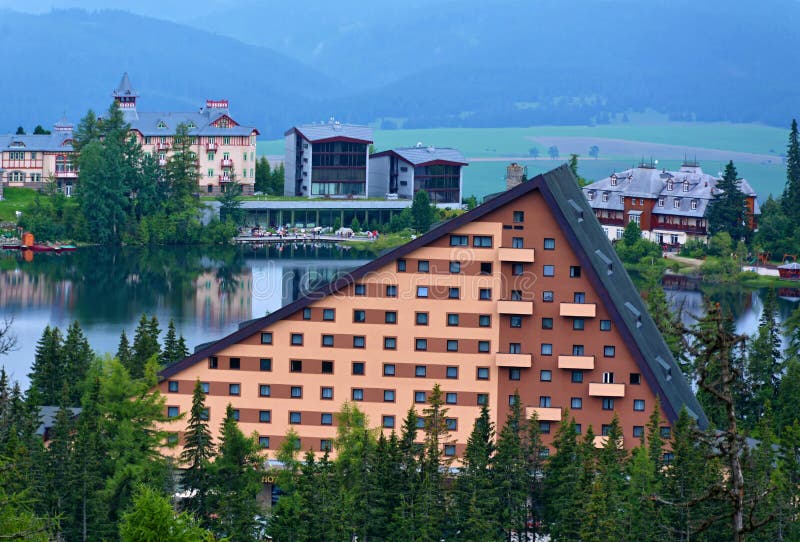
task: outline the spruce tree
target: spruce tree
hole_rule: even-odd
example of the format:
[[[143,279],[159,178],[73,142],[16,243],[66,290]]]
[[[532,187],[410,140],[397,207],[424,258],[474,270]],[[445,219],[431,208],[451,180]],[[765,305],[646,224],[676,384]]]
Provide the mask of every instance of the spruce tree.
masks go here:
[[[448,441],[449,432],[447,428],[446,421],[448,410],[445,406],[444,395],[438,382],[433,388],[428,398],[427,406],[423,409],[424,429],[424,445],[420,471],[420,476],[419,507],[418,505],[420,540],[441,540],[445,518],[445,509],[446,497],[443,482],[442,467],[449,466],[449,460],[443,460],[442,448]]]
[[[621,540],[626,536],[624,509],[624,493],[626,482],[625,461],[626,455],[622,442],[622,433],[616,413],[609,425],[604,446],[597,455],[596,472],[592,479],[590,496],[584,507],[583,520],[580,531],[582,540],[600,542],[606,540]],[[586,444],[590,442],[587,437]]]
[[[190,496],[186,498],[182,505],[183,509],[190,512],[200,519],[205,525],[208,521],[210,514],[209,496],[212,486],[212,462],[215,452],[213,440],[208,424],[208,417],[206,413],[205,396],[199,378],[195,383],[192,400],[192,405],[184,437],[183,450],[180,457],[184,469],[181,479],[184,490],[188,492]]]
[[[68,406],[79,406],[83,391],[83,384],[90,367],[94,359],[94,353],[78,322],[74,321],[68,328],[67,335],[62,348],[64,364],[65,380],[68,387]]]
[[[160,362],[162,366],[168,366],[178,362],[185,358],[188,354],[183,336],[178,337],[174,322],[171,318],[170,320],[164,341],[163,349],[160,355]]]
[[[37,405],[59,405],[62,387],[66,378],[62,336],[60,331],[57,327],[53,328],[47,326],[37,344],[31,372],[29,376],[30,380],[29,397],[31,402]]]
[[[723,177],[717,183],[706,214],[709,232],[713,235],[722,232],[727,232],[735,242],[749,236],[749,227],[744,194],[741,189],[737,171],[732,161],[726,165]]]
[[[418,233],[422,234],[427,232],[434,220],[434,208],[431,203],[428,193],[424,190],[418,190],[414,196],[411,211],[414,226]]]
[[[179,213],[195,208],[197,204],[192,196],[199,190],[199,181],[200,175],[197,157],[192,148],[188,125],[181,122],[176,128],[176,132],[173,138],[172,152],[168,158],[166,167],[167,195],[167,203],[165,209],[168,214]]]
[[[501,530],[496,517],[499,502],[493,490],[491,466],[495,450],[494,439],[494,425],[491,421],[488,408],[484,405],[475,421],[472,432],[468,438],[464,454],[462,471],[456,480],[456,504],[455,508],[456,520],[464,540],[496,540]]]
[[[147,315],[142,314],[135,332],[132,350],[131,361],[131,365],[128,369],[132,378],[137,379],[142,377],[144,373],[144,368],[148,360],[153,356],[158,356],[160,352],[159,338],[160,332],[158,325],[158,319],[154,316],[148,320]]]
[[[548,459],[545,472],[544,487],[545,516],[548,522],[547,530],[553,540],[579,540],[580,534],[581,517],[576,511],[582,509],[582,498],[587,486],[585,486],[582,448],[578,444],[574,419],[569,416],[569,412],[565,410],[553,441],[555,452]]]
[[[756,337],[749,344],[747,355],[747,374],[748,392],[745,403],[746,408],[742,415],[745,426],[752,429],[762,417],[767,403],[774,403],[777,397],[783,371],[780,330],[777,321],[777,302],[775,290],[770,288],[765,296],[763,308]]]
[[[497,439],[497,450],[492,463],[493,482],[495,497],[498,502],[498,518],[507,539],[511,537],[513,533],[521,533],[526,529],[528,488],[527,465],[524,442],[525,434],[525,418],[523,414],[519,395],[515,393],[506,419]]]
[[[787,180],[781,202],[785,216],[789,219],[792,230],[796,231],[800,222],[800,142],[798,136],[798,129],[797,122],[794,118],[792,121],[786,156]]]
[[[116,357],[125,368],[130,372],[133,364],[133,353],[126,334],[125,329],[121,333],[119,343],[117,350]]]
[[[396,542],[401,542],[408,539],[416,540],[420,535],[419,519],[420,515],[419,508],[421,485],[420,475],[422,471],[422,449],[416,442],[418,427],[417,423],[419,418],[413,406],[408,411],[402,425],[400,437],[397,448],[399,473],[397,488],[399,501],[394,513],[389,536],[389,540]]]

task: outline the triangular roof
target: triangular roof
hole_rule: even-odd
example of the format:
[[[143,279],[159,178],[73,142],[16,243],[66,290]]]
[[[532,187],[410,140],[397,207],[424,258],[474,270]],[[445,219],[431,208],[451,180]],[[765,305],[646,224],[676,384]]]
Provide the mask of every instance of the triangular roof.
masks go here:
[[[136,91],[133,90],[129,77],[127,72],[125,72],[122,77],[121,81],[117,87],[113,92],[113,97],[130,96],[137,96]]]
[[[397,148],[372,154],[369,158],[375,158],[388,155],[393,155],[406,162],[414,166],[421,166],[433,163],[460,165],[469,165],[461,152],[456,149],[444,147],[422,146]]]
[[[554,170],[540,175],[443,224],[412,241],[390,251],[343,277],[337,279],[263,317],[252,320],[224,338],[204,346],[185,359],[161,371],[160,377],[167,378],[255,334],[317,301],[342,290],[370,273],[390,264],[452,232],[533,191],[540,192],[590,280],[632,354],[647,383],[660,400],[668,419],[674,423],[681,408],[685,406],[702,428],[709,424],[700,405],[644,305],[636,289],[583,195],[569,167],[565,164]]]

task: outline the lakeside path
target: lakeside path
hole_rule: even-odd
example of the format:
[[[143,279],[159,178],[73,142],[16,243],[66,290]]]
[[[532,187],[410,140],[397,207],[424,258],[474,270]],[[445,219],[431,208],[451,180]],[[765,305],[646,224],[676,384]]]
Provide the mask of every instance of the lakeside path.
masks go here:
[[[672,253],[666,253],[665,255],[667,259],[673,260],[686,266],[691,267],[694,269],[699,269],[704,260],[679,256]],[[773,267],[757,266],[743,266],[741,271],[751,271],[763,276],[771,276],[778,277],[779,273],[777,269]]]

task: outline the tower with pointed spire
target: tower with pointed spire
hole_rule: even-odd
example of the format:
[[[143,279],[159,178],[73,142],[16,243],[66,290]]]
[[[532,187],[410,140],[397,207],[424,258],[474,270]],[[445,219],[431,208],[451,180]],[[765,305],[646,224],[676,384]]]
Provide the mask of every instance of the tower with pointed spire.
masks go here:
[[[137,119],[136,106],[136,101],[138,97],[138,93],[133,89],[127,72],[125,72],[118,86],[112,93],[115,103],[124,113],[126,120]]]

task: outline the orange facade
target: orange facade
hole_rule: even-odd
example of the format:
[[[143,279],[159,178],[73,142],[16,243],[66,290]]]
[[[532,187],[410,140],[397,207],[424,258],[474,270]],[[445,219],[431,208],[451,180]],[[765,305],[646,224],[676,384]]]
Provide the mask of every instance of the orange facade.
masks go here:
[[[322,450],[335,439],[336,413],[345,401],[353,401],[367,414],[371,425],[398,432],[408,408],[414,406],[420,414],[431,388],[438,383],[444,392],[451,441],[444,450],[447,455],[461,455],[482,403],[489,407],[496,424],[502,425],[514,394],[518,393],[527,413],[537,412],[548,443],[567,409],[585,431],[591,425],[598,436],[616,413],[624,428],[624,446],[635,447],[659,396],[665,407],[661,413],[667,426],[681,406],[664,382],[686,387],[664,345],[657,357],[676,371],[666,379],[654,372],[653,352],[643,352],[635,335],[642,321],[641,303],[633,290],[632,314],[610,297],[580,237],[575,234],[541,176],[357,270],[348,277],[247,326],[163,372],[159,389],[166,395],[171,414],[189,414],[194,383],[198,378],[209,389],[206,399],[212,428],[219,428],[228,402],[237,410],[242,431],[257,434],[263,447],[276,450],[291,427],[300,435],[302,449]],[[580,228],[588,219],[612,256],[613,252],[576,186],[574,202],[581,201]],[[186,423],[184,418],[169,427],[180,434]],[[619,265],[617,278],[632,286]],[[574,182],[561,168],[557,175]],[[653,323],[644,313],[645,329]]]

